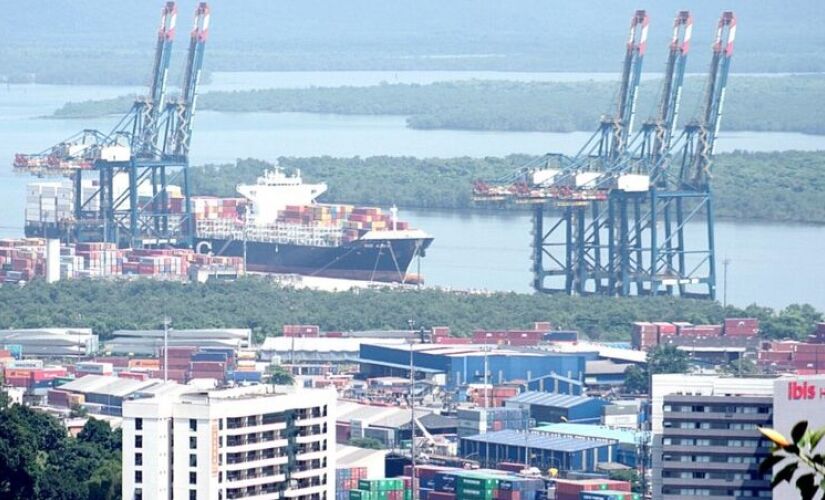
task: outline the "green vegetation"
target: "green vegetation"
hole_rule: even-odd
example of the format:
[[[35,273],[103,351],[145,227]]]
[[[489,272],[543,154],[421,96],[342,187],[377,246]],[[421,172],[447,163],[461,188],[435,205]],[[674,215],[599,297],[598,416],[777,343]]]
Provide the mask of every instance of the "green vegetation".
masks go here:
[[[768,473],[781,464],[784,466],[773,477],[771,484],[773,489],[784,482],[795,485],[800,494],[799,498],[805,500],[812,500],[821,496],[825,491],[825,454],[816,452],[820,442],[825,435],[825,427],[817,429],[808,429],[808,421],[800,421],[792,428],[790,441],[780,433],[772,429],[760,428],[761,433],[772,442],[771,454],[761,463],[759,469],[760,473]]]
[[[602,114],[613,112],[617,82],[601,81],[563,82],[518,82],[473,80],[457,82],[439,82],[427,85],[409,84],[385,84],[368,87],[333,87],[298,89],[276,89],[206,93],[199,98],[200,109],[230,112],[297,112],[408,116],[408,126],[420,129],[449,129],[562,132],[595,130]],[[776,77],[730,77],[722,128],[727,131],[788,131],[821,134],[825,133],[825,101],[819,98],[825,91],[825,76],[794,76]],[[64,118],[100,116],[104,114],[125,112],[131,105],[133,98],[121,97],[115,99],[66,104],[53,115]],[[684,121],[697,116],[704,78],[690,76],[686,81],[681,115]],[[639,119],[645,119],[655,108],[660,81],[647,81],[642,84],[639,103]]]
[[[680,350],[675,346],[669,345],[662,345],[654,348],[649,351],[646,365],[642,366],[633,366],[627,369],[625,373],[625,382],[624,387],[627,392],[644,394],[649,391],[650,383],[650,377],[656,374],[679,373],[688,373],[690,365],[689,356],[687,352]]]
[[[112,432],[107,422],[90,419],[76,438],[69,437],[65,429],[57,419],[39,411],[20,405],[8,405],[4,398],[0,408],[0,498],[26,500],[34,498],[76,500],[112,500],[121,498],[121,431]]]
[[[267,369],[267,373],[270,383],[276,385],[293,385],[295,381],[293,374],[281,366],[277,365],[270,365]]]
[[[352,446],[363,448],[379,450],[384,448],[383,444],[378,440],[374,438],[353,438],[347,443]]]
[[[530,328],[535,321],[550,321],[559,328],[577,329],[593,339],[628,340],[633,321],[689,321],[696,324],[719,323],[725,315],[734,317],[753,316],[760,318],[766,338],[802,338],[812,332],[814,321],[822,321],[822,315],[809,306],[791,306],[782,311],[753,306],[743,309],[728,307],[726,313],[718,303],[666,297],[620,298],[602,297],[578,297],[498,293],[486,295],[432,290],[361,290],[339,293],[281,288],[263,279],[252,277],[229,283],[186,284],[145,280],[129,282],[74,281],[51,284],[34,282],[22,288],[0,286],[0,328],[88,326],[105,338],[115,329],[159,328],[164,315],[172,317],[175,328],[243,327],[252,329],[256,336],[279,335],[284,324],[318,324],[322,329],[339,331],[405,328],[410,317],[425,327],[447,325],[458,335],[468,335],[475,329]],[[798,325],[788,318],[805,318]]]
[[[301,158],[280,158],[279,162],[283,167],[300,169],[307,181],[328,183],[329,189],[322,199],[326,201],[386,206],[393,203],[406,208],[440,208],[451,209],[486,208],[472,202],[472,181],[478,179],[493,179],[511,172],[532,158],[524,155],[512,155],[502,158],[481,158],[421,159],[406,157],[335,158],[327,157]],[[801,152],[790,151],[778,153],[734,153],[716,155],[713,176],[717,217],[734,219],[825,223],[825,205],[822,201],[822,194],[825,190],[825,152]],[[272,164],[247,158],[234,165],[213,165],[192,169],[191,180],[193,193],[222,196],[236,196],[235,184],[252,182]]]

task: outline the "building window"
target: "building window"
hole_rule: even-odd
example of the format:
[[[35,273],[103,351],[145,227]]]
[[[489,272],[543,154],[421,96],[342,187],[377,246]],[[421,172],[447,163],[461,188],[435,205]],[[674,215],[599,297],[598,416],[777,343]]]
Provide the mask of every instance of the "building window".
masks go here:
[[[189,448],[192,449],[196,449],[197,447],[197,437],[193,436],[189,438]]]
[[[190,467],[196,467],[197,465],[197,455],[195,454],[190,454],[189,459],[189,463]]]
[[[189,499],[192,500],[197,500],[197,491],[195,490],[189,490]]]
[[[143,423],[142,418],[136,418],[135,421],[135,430],[142,430],[143,428]]]
[[[140,466],[143,465],[142,460],[142,453],[135,453],[134,461],[136,466]]]
[[[138,435],[136,435],[135,438],[135,448],[142,448],[142,436]]]
[[[189,484],[197,484],[197,476],[196,472],[190,472],[189,475]]]
[[[189,419],[189,429],[192,431],[196,431],[197,429],[197,420],[195,419]]]
[[[142,471],[138,470],[136,470],[134,475],[135,483],[142,483]]]
[[[143,496],[142,495],[142,489],[140,488],[136,488],[134,494],[133,500],[142,500]]]

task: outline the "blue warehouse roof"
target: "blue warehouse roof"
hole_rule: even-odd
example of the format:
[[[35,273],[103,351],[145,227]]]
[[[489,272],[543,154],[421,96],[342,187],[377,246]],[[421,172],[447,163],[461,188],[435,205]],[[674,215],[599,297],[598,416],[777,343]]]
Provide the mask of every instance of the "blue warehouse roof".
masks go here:
[[[623,444],[628,444],[635,445],[639,436],[635,431],[627,429],[610,428],[605,426],[575,423],[554,423],[535,428],[535,431],[547,433],[553,435],[565,435],[576,436],[586,438],[594,438],[611,440],[615,440]]]
[[[526,391],[508,400],[510,402],[521,403],[551,407],[570,408],[590,402],[596,399],[591,397],[570,395],[535,391]]]
[[[531,431],[527,437],[531,449],[565,452],[575,452],[597,448],[609,445],[613,442],[606,440],[588,439],[572,437],[559,437]],[[503,445],[523,447],[525,443],[525,432],[515,430],[503,430],[460,438],[466,440],[495,445]]]

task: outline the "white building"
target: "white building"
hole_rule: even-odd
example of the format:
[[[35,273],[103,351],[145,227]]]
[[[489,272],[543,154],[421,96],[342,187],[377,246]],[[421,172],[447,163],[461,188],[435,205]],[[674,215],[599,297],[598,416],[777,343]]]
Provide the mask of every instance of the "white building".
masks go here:
[[[139,394],[123,403],[123,470],[122,491],[124,500],[170,500],[267,499],[290,498],[302,500],[331,499],[335,498],[335,392],[325,390],[295,390],[291,388],[259,385],[222,390],[200,391],[183,385],[145,396]]]

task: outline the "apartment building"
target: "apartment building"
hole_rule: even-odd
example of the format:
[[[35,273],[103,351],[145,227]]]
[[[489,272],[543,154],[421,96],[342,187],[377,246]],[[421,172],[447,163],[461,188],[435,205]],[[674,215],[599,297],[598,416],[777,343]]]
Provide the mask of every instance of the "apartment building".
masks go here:
[[[760,474],[757,467],[769,452],[769,444],[760,434],[757,427],[773,427],[775,378],[744,378],[678,374],[674,375],[655,375],[653,381],[653,500],[683,500],[699,497],[711,500],[773,497],[770,485],[771,474]]]
[[[202,392],[183,385],[160,394],[138,394],[123,404],[123,500],[187,500],[268,499],[323,500],[335,497],[334,420],[335,392],[325,390],[303,390],[260,385]]]

